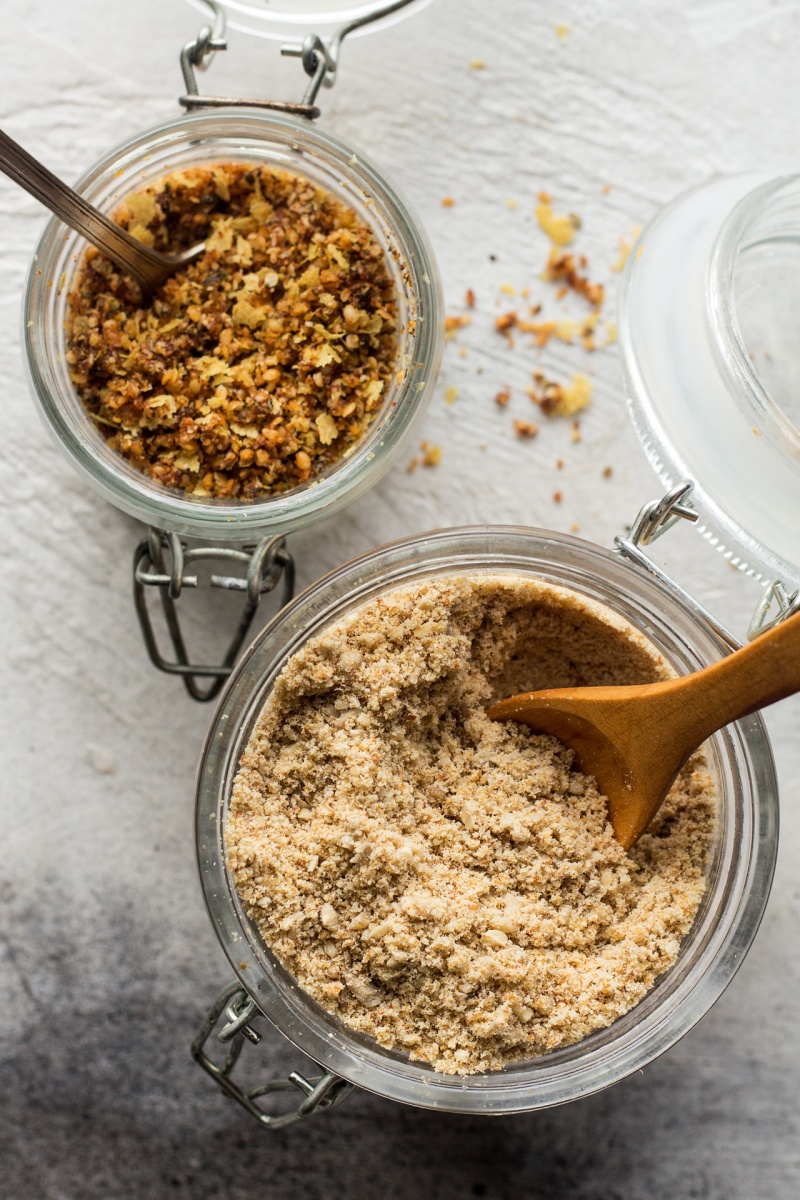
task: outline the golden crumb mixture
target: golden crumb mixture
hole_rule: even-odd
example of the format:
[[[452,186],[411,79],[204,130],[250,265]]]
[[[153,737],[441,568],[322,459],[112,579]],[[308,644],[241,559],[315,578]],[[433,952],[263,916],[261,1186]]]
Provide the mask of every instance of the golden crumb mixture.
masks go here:
[[[395,373],[398,341],[398,308],[395,288],[380,243],[352,209],[311,181],[282,170],[238,163],[178,172],[128,197],[114,218],[142,242],[172,253],[205,240],[204,254],[168,279],[145,307],[137,285],[99,252],[90,248],[68,300],[68,364],[80,397],[110,446],[155,481],[194,495],[261,499],[308,482],[354,447],[372,421]]]
[[[651,828],[629,854],[615,841],[597,785],[572,767],[572,753],[551,737],[532,734],[526,726],[489,721],[484,708],[495,699],[542,687],[648,682],[672,673],[653,647],[615,615],[576,594],[519,576],[476,574],[418,582],[371,600],[311,640],[287,662],[256,725],[235,780],[226,834],[229,863],[242,901],[270,947],[311,996],[351,1027],[444,1072],[464,1074],[490,1070],[567,1045],[607,1026],[637,1003],[676,957],[700,902],[715,810],[715,788],[699,754],[686,766]]]

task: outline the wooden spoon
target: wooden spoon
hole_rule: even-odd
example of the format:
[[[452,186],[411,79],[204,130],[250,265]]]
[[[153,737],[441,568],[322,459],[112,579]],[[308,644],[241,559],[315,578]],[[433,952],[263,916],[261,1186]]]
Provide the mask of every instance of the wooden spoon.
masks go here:
[[[628,850],[647,828],[684,763],[713,732],[732,721],[800,691],[800,612],[760,635],[754,642],[701,671],[676,679],[646,685],[555,689],[521,694],[496,704],[487,711],[490,719],[511,720],[528,725],[537,732],[551,734],[574,750],[580,770],[596,779],[600,791],[608,798],[610,818],[616,838]]]

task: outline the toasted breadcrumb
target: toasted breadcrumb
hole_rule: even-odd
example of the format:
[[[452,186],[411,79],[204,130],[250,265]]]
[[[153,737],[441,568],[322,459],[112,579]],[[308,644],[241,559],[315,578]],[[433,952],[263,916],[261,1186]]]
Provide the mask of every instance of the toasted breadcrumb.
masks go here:
[[[552,248],[545,269],[544,278],[551,282],[563,281],[564,285],[582,296],[595,308],[601,308],[604,298],[603,284],[590,282],[588,278],[580,273],[588,267],[587,259],[582,255],[577,258],[573,254]]]
[[[543,687],[642,683],[670,676],[669,668],[651,645],[615,615],[579,595],[518,575],[473,575],[426,580],[374,597],[310,640],[286,663],[255,726],[237,774],[225,833],[228,861],[246,911],[300,987],[348,1026],[386,1046],[452,1075],[486,1072],[569,1045],[612,1023],[636,1004],[675,961],[700,901],[715,812],[714,786],[699,753],[684,768],[649,831],[628,854],[613,837],[604,800],[592,779],[575,770],[571,752],[551,737],[533,735],[525,726],[488,720],[484,707],[495,699]]]
[[[432,445],[425,441],[421,443],[422,457],[422,465],[425,467],[434,467],[440,465],[442,458],[442,450],[440,446],[436,445]]]
[[[570,384],[564,385],[550,379],[541,372],[533,373],[533,386],[529,391],[530,397],[542,410],[548,416],[571,417],[577,412],[586,408],[591,403],[592,389],[591,379],[579,373],[574,374]]]
[[[445,338],[449,340],[454,337],[458,330],[470,324],[472,319],[469,315],[452,315],[445,317]]]
[[[262,498],[306,483],[356,445],[375,416],[396,372],[398,308],[395,290],[382,247],[354,210],[308,179],[275,168],[227,163],[177,172],[127,198],[114,219],[145,244],[174,251],[205,241],[202,257],[170,276],[145,306],[137,285],[93,247],[88,250],[68,300],[66,361],[81,400],[112,448],[154,481],[196,496]]]
[[[534,209],[538,224],[556,246],[568,245],[573,241],[576,229],[574,218],[570,215],[554,213],[551,206],[551,197],[546,193],[540,193],[539,202]]]

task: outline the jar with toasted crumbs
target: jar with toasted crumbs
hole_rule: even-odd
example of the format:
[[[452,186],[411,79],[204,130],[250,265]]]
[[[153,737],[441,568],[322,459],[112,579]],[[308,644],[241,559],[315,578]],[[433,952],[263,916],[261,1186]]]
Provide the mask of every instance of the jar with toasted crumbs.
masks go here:
[[[113,213],[135,193],[162,186],[164,178],[191,179],[193,173],[219,167],[265,169],[296,177],[350,213],[350,219],[372,239],[367,249],[383,264],[394,299],[391,315],[396,332],[392,358],[366,387],[369,411],[339,457],[324,453],[316,470],[302,444],[291,444],[293,473],[276,490],[251,495],[221,494],[230,481],[212,471],[189,489],[165,485],[161,462],[150,475],[109,443],[108,412],[88,410],[76,381],[106,325],[95,315],[101,334],[89,329],[81,360],[70,340],[70,303],[87,249],[85,241],[55,218],[47,224],[29,274],[24,303],[24,341],[31,389],[53,438],[79,471],[104,498],[150,527],[136,552],[134,567],[136,605],[149,655],[158,668],[182,676],[190,694],[201,701],[216,695],[242,642],[260,597],[282,581],[285,599],[292,590],[292,567],[284,535],[340,510],[376,483],[399,454],[427,408],[438,371],[443,345],[442,299],[437,269],[425,232],[396,190],[360,151],[315,125],[318,92],[335,81],[342,39],[397,19],[420,6],[420,0],[361,4],[344,13],[318,4],[298,17],[291,6],[266,9],[204,1],[196,5],[215,20],[182,50],[185,114],[138,134],[104,156],[76,186],[98,208]],[[250,11],[262,33],[300,38],[282,49],[301,58],[310,82],[301,103],[199,95],[196,76],[224,46],[225,12],[229,7],[240,19]],[[218,561],[227,571],[212,576],[210,585],[246,593],[242,622],[221,664],[192,663],[183,638],[176,602],[183,589],[199,586],[190,564],[199,559]],[[312,442],[326,452],[349,418],[350,406],[344,404],[338,428],[326,410],[308,424]],[[342,344],[373,328],[352,300],[344,305]],[[172,654],[161,652],[146,596],[161,595]],[[177,436],[164,453],[166,463],[193,470],[192,450],[181,446]],[[259,432],[248,416],[226,431],[245,443]],[[254,470],[262,459],[269,465],[271,449],[246,450],[242,460]],[[333,339],[315,361],[322,366],[341,356]],[[240,319],[251,328],[258,317],[245,294]],[[170,413],[169,381],[152,412]],[[122,441],[135,444],[137,434],[122,416]],[[157,349],[169,368],[174,350],[167,342]],[[348,261],[334,244],[331,267]],[[324,291],[319,287],[324,304],[337,304],[339,297]],[[196,327],[202,336],[205,313],[198,310]],[[133,338],[130,324],[113,337]],[[153,422],[152,414],[140,419],[143,429]]]
[[[642,1068],[686,1033],[716,1001],[737,969],[763,915],[775,862],[778,812],[774,765],[762,719],[757,713],[716,733],[707,746],[708,766],[716,786],[716,814],[705,872],[705,891],[675,960],[638,1003],[612,1024],[562,1048],[494,1070],[461,1075],[447,1074],[358,1032],[310,996],[274,954],[238,895],[226,842],[234,780],[256,722],[289,658],[363,604],[403,586],[457,576],[521,577],[568,589],[630,624],[680,674],[701,668],[729,650],[734,640],[675,585],[659,575],[641,547],[669,524],[682,500],[677,497],[645,507],[629,537],[618,539],[616,553],[549,531],[490,526],[441,531],[393,543],[354,560],[320,580],[280,613],[252,644],[234,670],[209,731],[197,778],[195,835],[201,880],[210,919],[236,978],[221,992],[193,1046],[194,1058],[262,1125],[276,1129],[340,1101],[356,1086],[397,1101],[435,1110],[499,1114],[540,1109],[589,1095]],[[237,1081],[236,1063],[245,1041],[259,1042],[262,1016],[321,1067],[318,1077],[297,1073],[250,1088]],[[279,1089],[293,1093],[290,1109],[263,1099]],[[221,1061],[219,1041],[228,1049]]]

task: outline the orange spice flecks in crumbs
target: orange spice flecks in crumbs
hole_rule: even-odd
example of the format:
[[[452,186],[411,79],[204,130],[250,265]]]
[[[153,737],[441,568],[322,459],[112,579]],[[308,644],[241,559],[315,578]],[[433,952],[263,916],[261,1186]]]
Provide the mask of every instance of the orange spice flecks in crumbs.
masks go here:
[[[572,753],[553,738],[486,717],[485,706],[495,699],[537,688],[650,682],[670,674],[659,654],[620,618],[575,594],[523,577],[468,575],[419,582],[372,599],[311,639],[286,664],[256,724],[236,776],[225,836],[228,861],[245,908],[274,953],[307,993],[352,1029],[449,1074],[484,1072],[579,1041],[631,1009],[675,961],[704,891],[704,871],[714,824],[714,786],[699,753],[684,767],[650,830],[629,853],[615,840],[595,781],[575,769]]]
[[[382,247],[354,210],[308,179],[269,167],[226,163],[178,172],[128,197],[115,215],[120,225],[149,246],[176,251],[204,240],[205,253],[166,280],[146,306],[136,285],[102,254],[90,247],[68,300],[66,361],[81,400],[112,448],[156,482],[200,496],[262,498],[308,482],[357,444],[377,413],[395,375],[398,341],[398,300]]]

